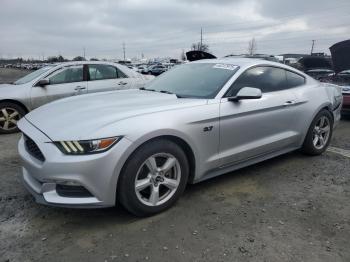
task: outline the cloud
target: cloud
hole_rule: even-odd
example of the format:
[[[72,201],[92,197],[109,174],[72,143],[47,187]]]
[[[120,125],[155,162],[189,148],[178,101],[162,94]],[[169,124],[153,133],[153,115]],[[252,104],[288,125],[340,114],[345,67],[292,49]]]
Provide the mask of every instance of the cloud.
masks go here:
[[[211,51],[219,57],[231,53],[245,53],[248,41],[254,36],[258,42],[258,53],[309,52],[311,40],[316,39],[316,51],[327,52],[330,45],[338,41],[349,38],[348,14],[350,10],[350,3],[346,0],[307,0],[284,1],[276,0],[181,0],[177,1],[165,0],[116,0],[102,0],[98,1],[88,0],[52,0],[44,1],[26,0],[2,0],[0,11],[0,30],[2,34],[0,48],[0,56],[5,57],[18,56],[37,57],[61,54],[70,57],[82,54],[84,47],[88,57],[122,58],[122,43],[126,42],[127,57],[140,57],[142,53],[149,57],[168,56],[179,57],[182,49],[188,49],[193,42],[198,42],[200,38],[200,27],[204,32],[204,41],[209,44]]]

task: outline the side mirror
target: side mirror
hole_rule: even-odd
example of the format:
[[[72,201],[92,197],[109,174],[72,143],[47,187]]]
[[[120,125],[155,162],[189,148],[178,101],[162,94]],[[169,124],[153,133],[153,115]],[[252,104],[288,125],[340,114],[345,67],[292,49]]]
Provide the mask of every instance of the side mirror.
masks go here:
[[[244,88],[240,89],[235,97],[229,97],[228,100],[231,101],[237,101],[247,99],[259,99],[262,97],[262,93],[260,89],[258,88],[246,87],[242,87]]]
[[[50,83],[49,79],[41,79],[37,84],[37,86],[43,87],[50,84]]]

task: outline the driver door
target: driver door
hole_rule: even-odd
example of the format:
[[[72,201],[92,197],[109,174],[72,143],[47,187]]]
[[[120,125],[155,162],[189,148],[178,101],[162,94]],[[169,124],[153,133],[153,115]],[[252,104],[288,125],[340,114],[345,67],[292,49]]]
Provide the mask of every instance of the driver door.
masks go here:
[[[285,70],[283,69],[271,67],[255,67],[244,72],[233,84],[227,95],[228,97],[235,96],[240,89],[244,87],[253,87],[261,89],[263,96],[259,99],[230,101],[226,98],[221,98],[220,109],[220,144],[221,164],[222,166],[238,164],[250,159],[293,147],[299,141],[300,133],[295,127],[297,112],[295,107],[296,97],[292,91],[287,88]]]
[[[33,109],[38,107],[44,104],[63,98],[69,97],[75,95],[79,95],[87,93],[87,81],[84,81],[83,65],[72,65],[63,67],[54,72],[50,75],[46,77],[49,81],[49,85],[43,86],[36,86],[32,87],[31,92],[31,100]]]

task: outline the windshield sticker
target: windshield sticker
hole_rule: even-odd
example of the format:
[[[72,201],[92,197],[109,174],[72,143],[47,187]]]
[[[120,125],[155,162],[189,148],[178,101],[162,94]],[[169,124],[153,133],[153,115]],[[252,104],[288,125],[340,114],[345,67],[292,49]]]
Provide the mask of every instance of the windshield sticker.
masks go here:
[[[230,71],[236,70],[238,66],[230,64],[216,64],[212,67],[214,68],[221,69],[232,70]]]

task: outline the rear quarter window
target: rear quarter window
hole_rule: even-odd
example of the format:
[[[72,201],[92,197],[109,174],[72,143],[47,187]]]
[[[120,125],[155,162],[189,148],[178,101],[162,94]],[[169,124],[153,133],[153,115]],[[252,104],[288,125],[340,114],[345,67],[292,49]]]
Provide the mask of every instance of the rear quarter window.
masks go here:
[[[289,89],[290,88],[291,88],[304,85],[306,80],[305,79],[304,77],[300,75],[290,71],[286,70],[287,85]]]

